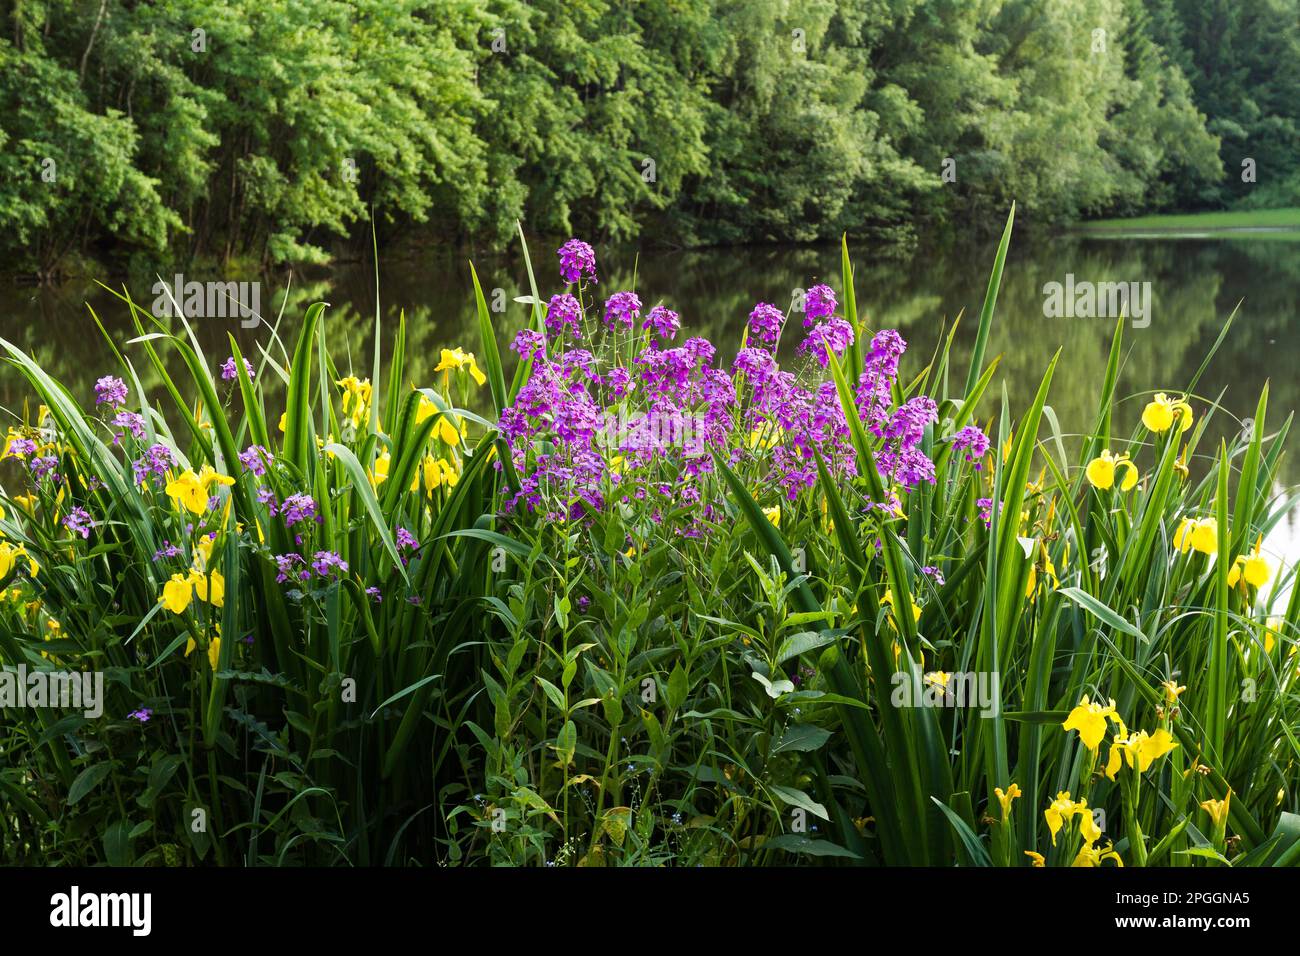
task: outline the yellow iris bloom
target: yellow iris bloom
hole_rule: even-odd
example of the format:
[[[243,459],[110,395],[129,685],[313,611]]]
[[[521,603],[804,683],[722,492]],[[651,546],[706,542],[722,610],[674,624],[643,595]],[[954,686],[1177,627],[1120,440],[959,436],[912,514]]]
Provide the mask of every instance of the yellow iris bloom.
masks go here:
[[[354,427],[360,427],[367,415],[372,398],[373,389],[369,379],[359,379],[355,376],[348,376],[335,383],[344,390],[343,403],[343,412],[351,421]]]
[[[1005,792],[1000,787],[995,789],[995,795],[1001,805],[1002,815],[1002,820],[1004,823],[1008,821],[1010,816],[1012,801],[1023,794],[1017,784],[1012,783]]]
[[[486,383],[486,377],[477,366],[474,354],[465,352],[460,347],[453,349],[442,349],[440,361],[434,372],[440,372],[466,368],[478,387]]]
[[[1125,471],[1120,484],[1121,491],[1129,491],[1136,485],[1139,475],[1138,470],[1126,453],[1114,457],[1107,448],[1099,457],[1095,458],[1086,466],[1086,478],[1096,489],[1107,490],[1114,486],[1117,471],[1122,467]]]
[[[1180,424],[1180,432],[1184,432],[1191,427],[1193,420],[1192,408],[1184,399],[1172,399],[1164,393],[1157,393],[1154,398],[1143,410],[1142,421],[1145,427],[1154,432],[1161,433],[1168,431],[1177,419]]]
[[[1205,518],[1183,518],[1174,535],[1174,547],[1181,553],[1185,553],[1190,549],[1209,555],[1217,554],[1218,547],[1218,531],[1217,520],[1212,517]]]
[[[164,585],[160,601],[166,609],[177,615],[184,613],[190,605],[193,599],[193,586],[190,577],[175,573]]]
[[[1121,765],[1121,755],[1130,768],[1136,767],[1139,773],[1145,773],[1156,759],[1175,749],[1178,745],[1166,730],[1160,729],[1150,736],[1143,730],[1124,737],[1117,736],[1112,743],[1105,772],[1107,777],[1113,780]]]
[[[881,604],[889,608],[889,622],[891,627],[895,626],[893,615],[895,600],[890,589],[886,589],[885,593],[881,600]],[[919,621],[922,612],[922,608],[913,602],[911,605],[914,621]]]
[[[1075,803],[1068,791],[1060,791],[1044,813],[1053,845],[1055,845],[1057,835],[1061,829],[1070,818],[1081,813],[1091,816],[1087,811],[1086,799]]]
[[[1231,791],[1221,800],[1210,799],[1199,804],[1211,817],[1215,827],[1223,827],[1226,823],[1229,815]]]
[[[167,484],[165,492],[193,514],[200,515],[206,512],[214,484],[228,487],[234,485],[234,478],[217,473],[210,465],[204,465],[198,474],[188,469]]]
[[[1105,734],[1108,718],[1119,723],[1113,699],[1105,706],[1090,701],[1088,696],[1084,695],[1077,706],[1070,713],[1062,726],[1066,731],[1079,730],[1080,738],[1089,751],[1096,752]]]
[[[1261,554],[1262,540],[1262,534],[1257,540],[1252,552],[1247,555],[1239,555],[1230,569],[1228,575],[1228,587],[1235,587],[1240,579],[1244,577],[1247,584],[1256,589],[1266,585],[1271,576],[1271,568],[1268,562]]]

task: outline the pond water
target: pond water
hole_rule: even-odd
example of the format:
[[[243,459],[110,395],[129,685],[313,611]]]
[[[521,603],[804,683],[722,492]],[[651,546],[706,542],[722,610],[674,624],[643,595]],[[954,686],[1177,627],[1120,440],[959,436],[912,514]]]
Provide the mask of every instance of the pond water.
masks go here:
[[[1221,406],[1200,449],[1208,454],[1241,430],[1266,379],[1271,382],[1268,427],[1272,433],[1300,403],[1300,336],[1295,325],[1300,284],[1300,242],[1296,233],[1264,234],[1247,238],[1103,238],[1025,233],[1013,239],[987,355],[1003,357],[979,417],[985,422],[996,414],[1000,389],[1005,385],[1013,417],[1029,402],[1053,353],[1063,350],[1049,399],[1063,431],[1070,434],[1091,426],[1115,322],[1114,318],[1048,315],[1046,284],[1135,283],[1148,292],[1144,318],[1127,326],[1115,431],[1124,436],[1136,425],[1149,390],[1183,391],[1208,354],[1229,314],[1238,309],[1231,331],[1195,389],[1198,416],[1222,394]],[[598,249],[601,294],[635,286],[647,308],[661,302],[680,312],[687,334],[709,337],[724,353],[735,348],[747,314],[757,300],[788,306],[794,291],[822,281],[841,289],[838,246],[737,248],[688,251]],[[908,379],[927,364],[945,328],[965,309],[954,347],[955,368],[965,373],[994,250],[993,244],[923,245],[907,253],[852,244],[859,311],[874,328],[897,327],[910,344],[902,369]],[[132,359],[147,389],[158,386],[139,344],[126,344],[135,335],[127,308],[109,292],[87,280],[53,288],[10,285],[0,307],[0,335],[22,348],[79,396],[89,396],[94,378],[117,369],[91,309],[118,348]],[[327,335],[339,368],[370,374],[376,275],[364,264],[291,277],[263,277],[261,301],[265,324],[249,329],[233,318],[196,319],[193,325],[210,358],[218,363],[230,352],[225,337],[233,332],[246,354],[256,358],[259,343],[279,358],[270,329],[282,308],[280,335],[291,344],[296,324],[310,301],[327,300]],[[438,253],[385,260],[378,275],[386,338],[403,312],[408,326],[409,380],[429,384],[442,346],[479,347],[467,259]],[[504,255],[475,261],[486,294],[506,304],[496,319],[502,351],[524,321],[527,307],[512,300],[528,290],[522,260]],[[542,296],[560,290],[551,244],[533,243],[532,252]],[[0,367],[0,407],[21,414],[28,392],[16,370]],[[1269,535],[1267,546],[1277,557],[1300,558],[1300,539],[1293,515]],[[147,309],[155,300],[151,277],[116,281]],[[1300,480],[1294,454],[1283,460],[1281,479],[1288,487]],[[222,276],[189,274],[186,280],[216,281]]]

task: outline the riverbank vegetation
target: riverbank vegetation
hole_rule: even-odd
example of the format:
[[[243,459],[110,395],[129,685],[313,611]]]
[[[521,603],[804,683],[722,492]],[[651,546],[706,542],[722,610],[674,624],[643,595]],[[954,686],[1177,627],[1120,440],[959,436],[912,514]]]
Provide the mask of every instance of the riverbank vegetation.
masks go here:
[[[1268,383],[1260,383],[1252,427],[1230,443],[1204,440],[1221,407],[1197,387],[1233,320],[1188,382],[1151,382],[1127,403],[1117,391],[1122,321],[1086,422],[1060,423],[1050,401],[1058,358],[1037,373],[1029,402],[1012,408],[987,348],[1012,226],[1006,223],[968,365],[951,360],[952,328],[928,356],[862,314],[847,246],[837,282],[813,285],[796,311],[756,301],[715,344],[647,289],[606,289],[595,247],[573,239],[529,282],[527,327],[501,341],[475,276],[478,342],[447,343],[431,381],[408,382],[405,328],[378,329],[365,365],[345,363],[324,348],[325,306],[312,305],[294,342],[204,356],[186,326],[170,332],[128,300],[137,335],[107,344],[119,361],[86,396],[68,392],[13,343],[0,344],[32,398],[6,425],[0,547],[0,657],[6,665],[104,672],[103,716],[8,706],[0,747],[0,856],[8,862],[629,865],[877,864],[1039,866],[1294,865],[1300,858],[1295,569],[1261,553],[1260,542],[1295,503],[1274,484],[1293,418],[1270,411]],[[136,367],[151,367],[168,385],[162,402],[143,400]],[[161,352],[179,356],[186,374],[168,377]],[[1085,435],[1068,452],[1063,427]]]
[[[1046,5],[1022,0],[945,4],[909,0],[884,7],[854,0],[792,5],[776,0],[572,4],[553,0],[434,4],[413,0],[125,3],[117,0],[0,3],[0,242],[15,267],[52,273],[70,256],[103,252],[184,263],[194,257],[267,263],[316,261],[350,242],[365,248],[372,218],[383,242],[427,223],[438,239],[502,247],[520,217],[542,232],[682,245],[834,239],[846,230],[879,238],[908,238],[919,221],[976,230],[1016,199],[1024,221],[1042,223],[1173,209],[1291,205],[1299,186],[1296,0],[1271,0],[1251,7],[1198,0],[1074,0]]]

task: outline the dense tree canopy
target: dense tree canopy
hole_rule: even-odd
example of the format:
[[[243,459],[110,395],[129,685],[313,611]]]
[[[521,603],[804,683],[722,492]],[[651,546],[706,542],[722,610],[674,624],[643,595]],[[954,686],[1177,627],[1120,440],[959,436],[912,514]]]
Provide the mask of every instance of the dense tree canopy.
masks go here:
[[[813,240],[852,231],[898,236],[927,217],[971,229],[998,223],[1014,197],[1028,222],[1235,203],[1282,204],[1300,197],[1300,0],[749,0],[6,0],[0,50],[0,238],[9,259],[47,266],[68,252],[113,239],[119,246],[173,257],[251,255],[271,262],[319,259],[340,239],[364,234],[373,209],[382,238],[424,225],[435,236],[501,244],[520,218],[538,231],[683,244]],[[1257,182],[1242,179],[1244,158],[1257,166]]]

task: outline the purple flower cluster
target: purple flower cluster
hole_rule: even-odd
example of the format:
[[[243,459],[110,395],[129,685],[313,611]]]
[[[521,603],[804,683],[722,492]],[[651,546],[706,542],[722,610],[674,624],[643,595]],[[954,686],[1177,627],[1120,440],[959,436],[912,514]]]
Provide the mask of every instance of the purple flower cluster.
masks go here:
[[[36,453],[37,445],[32,439],[12,439],[8,446],[7,453],[18,458],[25,458]]]
[[[349,568],[347,562],[343,560],[341,556],[334,552],[326,551],[317,551],[314,556],[312,567],[316,574],[323,578],[328,578],[336,570],[340,575],[348,573]]]
[[[266,474],[266,464],[271,456],[265,447],[254,444],[238,455],[240,461],[247,470],[260,477]]]
[[[966,462],[973,462],[976,469],[980,469],[980,462],[988,451],[990,443],[988,436],[980,429],[974,426],[966,426],[959,430],[952,440],[952,448],[954,453],[964,453]]]
[[[581,338],[580,326],[582,313],[581,305],[576,297],[567,293],[552,296],[547,308],[545,323],[548,334],[555,339],[561,337],[568,331],[576,340]]]
[[[614,329],[618,324],[630,329],[640,315],[642,304],[638,296],[632,292],[623,291],[614,293],[606,301],[604,318],[608,328]]]
[[[673,523],[675,533],[697,537],[724,514],[721,490],[710,480],[715,455],[734,466],[745,461],[767,469],[765,480],[792,501],[817,482],[819,456],[836,480],[856,476],[857,458],[837,388],[807,362],[798,373],[781,368],[773,351],[786,318],[774,305],[759,302],[749,314],[749,346],[741,349],[729,367],[718,364],[716,348],[704,338],[690,338],[677,347],[666,347],[680,329],[680,316],[663,306],[653,308],[640,326],[657,334],[638,353],[593,342],[589,349],[572,347],[566,309],[578,310],[577,302],[557,308],[553,298],[545,336],[529,329],[517,334],[513,348],[533,365],[513,404],[502,411],[498,423],[520,482],[519,491],[507,500],[507,509],[536,511],[553,520],[580,520],[617,502],[642,506],[653,521]],[[899,508],[898,492],[934,479],[934,465],[925,452],[938,411],[933,401],[921,395],[895,408],[893,393],[906,343],[894,330],[876,333],[856,384],[857,415],[879,442],[876,465],[888,484],[887,513]],[[854,342],[854,328],[836,312],[835,293],[820,284],[807,292],[804,315],[810,328],[800,348],[825,368],[832,352],[842,356]],[[636,327],[643,304],[633,292],[615,292],[605,303],[605,328],[615,332]]]
[[[299,553],[292,552],[275,556],[277,571],[276,582],[283,583],[291,579],[306,581],[310,579],[311,573],[304,558]]]
[[[97,381],[94,387],[96,405],[106,404],[116,408],[125,404],[128,396],[128,387],[122,379],[111,376],[104,376]]]
[[[824,369],[829,365],[828,351],[834,352],[838,359],[854,341],[853,327],[844,318],[832,317],[826,321],[814,326],[801,346],[801,350],[811,352]]]
[[[520,356],[522,361],[529,361],[540,355],[545,355],[546,349],[546,343],[545,336],[541,333],[531,329],[522,329],[516,336],[511,346],[512,350],[516,351]]]
[[[34,457],[29,464],[29,469],[38,482],[49,476],[56,485],[62,480],[56,470],[58,466],[58,458],[53,456]]]
[[[146,433],[145,420],[140,414],[124,410],[118,410],[111,423],[115,428],[123,430],[114,435],[113,444],[118,446],[125,436],[126,432],[130,432],[137,440],[143,439]]]
[[[749,328],[753,338],[769,345],[776,344],[785,320],[784,314],[774,305],[768,303],[758,302],[750,313],[749,320]]]
[[[174,464],[172,453],[167,446],[160,444],[154,444],[147,449],[142,457],[133,463],[133,470],[136,483],[140,484],[151,475],[157,479],[164,479],[167,472]]]
[[[320,577],[328,579],[336,572],[340,575],[348,573],[349,566],[338,553],[327,551],[316,551],[310,565],[302,555],[294,552],[275,556],[277,571],[276,582],[283,583],[291,580],[305,582],[311,580],[313,572]]]
[[[286,497],[279,507],[278,511],[287,526],[291,527],[301,522],[305,522],[317,519],[317,502],[308,494],[295,493]]]
[[[822,320],[833,316],[837,307],[837,301],[834,291],[828,286],[824,284],[818,284],[807,290],[805,297],[805,314],[804,323],[805,327],[809,327]]]
[[[644,327],[652,329],[663,339],[672,340],[681,327],[679,313],[662,306],[655,306],[649,313],[644,323]]]
[[[237,375],[237,369],[235,357],[231,356],[223,363],[221,370],[221,378],[226,381],[234,381]],[[243,361],[245,372],[251,382],[255,377],[255,371],[249,360],[245,359]]]
[[[91,530],[96,524],[87,510],[81,507],[74,507],[65,517],[62,523],[68,530],[75,534],[79,534],[85,539],[89,538]]]
[[[574,283],[580,281],[584,275],[593,283],[597,281],[594,249],[587,243],[572,237],[556,251],[560,261],[560,275],[566,283]]]

